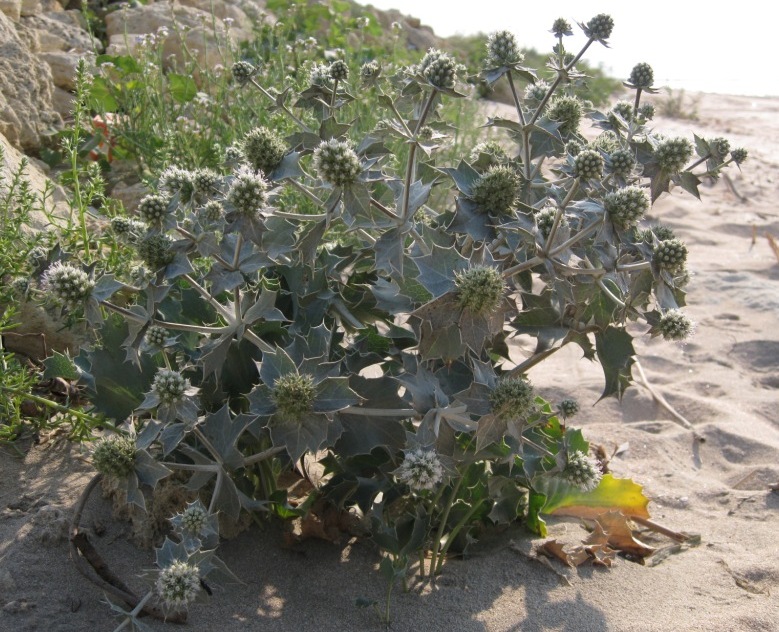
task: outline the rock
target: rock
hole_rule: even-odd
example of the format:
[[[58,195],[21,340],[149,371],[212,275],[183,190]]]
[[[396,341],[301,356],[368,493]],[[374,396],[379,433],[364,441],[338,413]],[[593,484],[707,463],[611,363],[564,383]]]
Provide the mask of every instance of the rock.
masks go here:
[[[55,86],[53,89],[52,98],[52,103],[54,110],[64,118],[68,117],[72,114],[74,99],[74,95],[70,92],[59,87]]]
[[[38,57],[48,63],[51,70],[52,78],[54,85],[65,90],[74,90],[76,86],[76,69],[81,58],[86,58],[89,64],[91,61],[91,55],[84,53],[57,51],[49,52],[39,53]]]
[[[0,0],[0,11],[13,21],[18,22],[21,15],[21,8],[22,4],[21,0]]]
[[[37,513],[32,517],[31,521],[35,528],[32,534],[44,545],[50,545],[57,544],[67,538],[69,526],[69,518],[61,509],[51,505],[45,505],[39,509]]]
[[[117,200],[121,202],[124,208],[127,213],[135,213],[141,199],[151,192],[142,182],[128,184],[122,181],[118,181],[111,190],[110,195],[113,200]]]
[[[217,25],[217,34],[213,30],[211,13],[192,7],[163,1],[152,4],[111,12],[106,17],[106,33],[109,38],[108,54],[115,55],[132,53],[138,45],[139,36],[152,35],[156,38],[164,36],[163,55],[166,66],[183,68],[185,61],[185,47],[191,52],[201,66],[213,66],[224,62],[219,49],[228,37],[235,43],[251,38],[250,31],[234,26],[228,29],[223,25]]]
[[[21,0],[20,15],[24,17],[40,14],[43,10],[40,0]]]
[[[16,614],[26,612],[36,607],[35,603],[27,601],[26,599],[22,599],[16,600],[7,603],[3,606],[2,611],[7,614]]]
[[[9,594],[16,590],[17,586],[15,581],[9,569],[5,569],[0,572],[0,594]]]
[[[44,142],[43,133],[53,130],[62,125],[62,119],[54,110],[52,104],[52,78],[49,66],[30,52],[16,32],[13,22],[4,14],[0,13],[0,133],[14,146],[29,152],[36,152]]]
[[[27,29],[38,31],[39,48],[40,52],[65,51],[75,51],[88,52],[102,50],[102,44],[98,38],[90,37],[89,33],[75,23],[68,17],[64,21],[55,17],[63,14],[62,12],[46,15],[38,15],[21,18],[21,24]]]

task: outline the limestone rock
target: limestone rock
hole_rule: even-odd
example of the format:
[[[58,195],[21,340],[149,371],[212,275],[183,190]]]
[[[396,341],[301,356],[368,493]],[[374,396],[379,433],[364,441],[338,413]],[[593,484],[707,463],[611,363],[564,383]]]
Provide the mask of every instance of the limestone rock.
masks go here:
[[[219,49],[224,47],[228,39],[233,43],[250,38],[250,32],[234,25],[228,29],[224,24],[217,24],[217,34],[214,33],[211,13],[194,7],[162,1],[152,4],[111,12],[106,17],[106,33],[109,38],[109,45],[106,52],[113,55],[131,53],[137,45],[137,36],[152,34],[156,37],[164,37],[163,50],[163,57],[167,66],[183,67],[185,60],[185,48],[194,54],[197,61],[201,66],[212,67],[217,64],[226,64]],[[166,31],[168,35],[162,35],[160,31]]]
[[[42,133],[54,129],[62,124],[61,118],[52,108],[52,76],[48,65],[31,53],[17,33],[13,22],[4,14],[0,12],[0,134],[4,135],[12,145],[34,153],[43,143]]]
[[[13,21],[18,22],[20,18],[22,2],[21,0],[0,0],[0,11]]]
[[[40,14],[43,10],[40,0],[21,0],[20,11],[20,16],[25,17]]]
[[[56,12],[46,15],[37,15],[21,18],[21,24],[26,28],[37,32],[41,52],[64,51],[78,51],[85,52],[102,50],[101,42],[96,38],[90,37],[89,33],[78,25],[69,17],[62,20],[55,17],[62,14]]]
[[[56,86],[53,88],[52,99],[52,103],[54,110],[64,118],[69,117],[73,111],[74,95],[70,92],[62,88]]]
[[[79,61],[83,57],[90,57],[82,53],[59,51],[39,53],[38,57],[48,63],[51,70],[52,78],[54,85],[65,90],[74,90],[76,85],[76,71]]]

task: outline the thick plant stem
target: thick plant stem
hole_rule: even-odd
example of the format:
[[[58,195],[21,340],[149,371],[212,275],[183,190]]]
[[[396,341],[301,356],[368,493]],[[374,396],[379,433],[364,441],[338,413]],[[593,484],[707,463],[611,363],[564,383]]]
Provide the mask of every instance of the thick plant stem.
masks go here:
[[[415,176],[416,166],[416,152],[418,145],[416,141],[416,137],[422,128],[431,108],[437,94],[437,90],[433,87],[426,101],[414,131],[415,141],[410,145],[404,181],[404,189],[401,210],[399,218],[399,222],[402,226],[408,219],[408,214],[411,186]]]
[[[438,559],[441,543],[449,516],[453,505],[456,500],[459,489],[463,481],[463,476],[460,476],[452,489],[440,521],[439,527],[436,534],[431,557],[431,562],[429,575],[431,579],[440,571]]]
[[[447,537],[447,542],[441,550],[437,563],[435,573],[438,574],[441,572],[442,565],[450,546],[464,526],[469,522],[482,505],[485,499],[481,499],[471,507],[471,508],[460,520]]]
[[[522,145],[522,152],[523,172],[526,180],[530,180],[530,154],[529,131],[526,124],[525,118],[518,96],[510,69],[506,74],[514,102],[518,115],[519,121],[523,128],[522,133],[523,144]]]

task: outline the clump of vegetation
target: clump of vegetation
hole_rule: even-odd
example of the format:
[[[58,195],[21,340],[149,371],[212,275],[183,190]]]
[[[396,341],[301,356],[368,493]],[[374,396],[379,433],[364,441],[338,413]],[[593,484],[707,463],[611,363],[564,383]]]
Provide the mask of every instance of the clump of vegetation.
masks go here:
[[[588,40],[575,55],[563,45],[573,28],[563,19],[552,25],[556,41],[545,82],[528,65],[511,33],[499,32],[487,40],[480,81],[507,85],[517,116],[486,123],[515,147],[510,151],[477,142],[476,121],[461,118],[456,130],[451,102],[465,101],[465,68],[449,53],[431,49],[416,63],[391,64],[346,53],[333,60],[317,59],[318,46],[295,45],[279,71],[269,61],[306,13],[297,13],[288,26],[265,31],[218,83],[233,103],[253,104],[219,141],[219,153],[195,144],[176,154],[179,140],[163,139],[142,157],[152,193],[142,201],[139,220],[106,222],[106,233],[87,240],[84,252],[41,260],[31,292],[56,301],[65,314],[93,326],[98,343],[56,369],[79,379],[102,418],[115,421],[121,436],[95,445],[94,465],[138,507],[145,507],[144,490],[169,477],[183,478],[200,499],[172,520],[172,534],[158,550],[154,586],[123,615],[133,622],[146,605],[158,602],[165,613],[181,611],[201,594],[202,580],[232,579],[215,554],[219,520],[236,525],[245,513],[296,519],[325,506],[347,513],[362,524],[382,551],[381,571],[388,581],[385,621],[393,587],[412,573],[434,580],[449,555],[463,551],[487,526],[524,522],[534,533],[546,534],[543,516],[588,507],[646,519],[646,501],[636,483],[604,474],[581,431],[565,424],[580,408],[574,400],[547,401],[543,385],[529,383],[527,371],[570,343],[579,346],[586,358],[600,360],[604,373],[603,397],[621,397],[630,383],[635,353],[627,324],[645,322],[648,334],[678,341],[693,330],[683,313],[687,247],[680,240],[642,222],[652,203],[675,184],[696,195],[699,182],[747,156],[719,139],[662,138],[646,126],[653,113],[640,103],[642,94],[653,91],[651,67],[639,63],[626,84],[636,97],[616,112],[587,111],[571,91],[586,74],[580,60],[590,46],[607,43],[614,24],[604,13],[580,25]],[[128,160],[152,141],[136,126],[145,113],[128,111],[116,145]],[[291,502],[285,482],[290,476],[308,478],[312,491],[301,505]],[[509,344],[536,339],[536,352],[518,364],[510,359]],[[189,107],[193,98],[183,91],[138,96]],[[95,252],[100,243],[121,243],[123,256],[98,263]],[[592,144],[579,131],[585,114],[603,131]],[[101,69],[102,99],[112,95],[110,74]],[[128,60],[113,60],[123,73],[137,72]],[[313,480],[310,463],[321,464],[325,477]],[[73,178],[84,177],[74,162]]]

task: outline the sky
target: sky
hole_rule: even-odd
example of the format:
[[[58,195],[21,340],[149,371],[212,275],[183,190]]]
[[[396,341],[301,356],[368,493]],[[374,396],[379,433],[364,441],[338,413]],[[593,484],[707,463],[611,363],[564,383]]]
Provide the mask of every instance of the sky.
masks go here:
[[[779,67],[777,59],[779,44],[775,38],[779,21],[779,3],[763,0],[738,0],[734,2],[687,0],[557,0],[534,2],[517,0],[357,0],[362,4],[370,4],[381,9],[396,8],[405,14],[417,17],[443,37],[458,34],[468,35],[506,29],[514,32],[521,46],[548,52],[556,41],[549,31],[555,18],[564,17],[574,26],[574,35],[565,39],[567,49],[578,52],[585,39],[575,22],[585,22],[598,13],[609,13],[616,24],[607,48],[594,43],[584,58],[617,78],[626,79],[635,63],[646,62],[653,66],[656,86],[667,86],[676,89],[757,96],[779,96]]]

